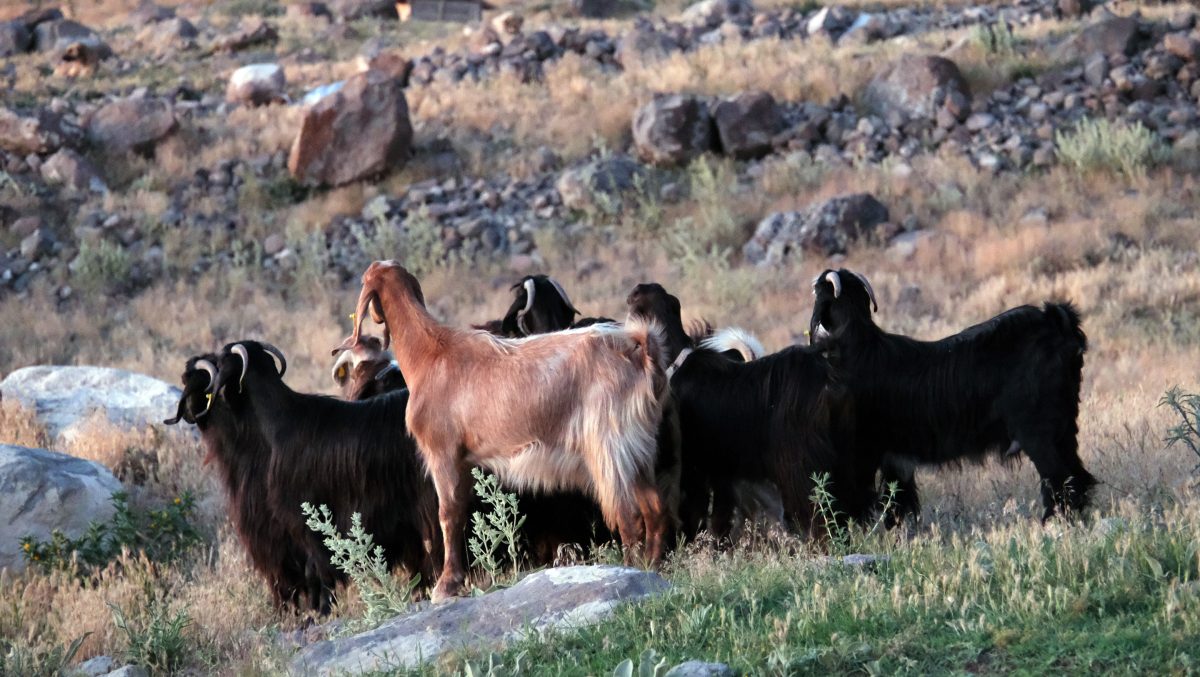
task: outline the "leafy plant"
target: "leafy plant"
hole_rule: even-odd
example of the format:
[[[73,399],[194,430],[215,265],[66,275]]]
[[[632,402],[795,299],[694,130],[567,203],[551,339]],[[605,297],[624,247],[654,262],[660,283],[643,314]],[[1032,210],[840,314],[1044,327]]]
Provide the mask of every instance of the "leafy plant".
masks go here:
[[[83,289],[98,293],[108,292],[127,284],[132,265],[132,257],[121,245],[104,240],[94,243],[85,241],[80,244],[78,256],[72,266],[73,275],[77,285]]]
[[[124,635],[127,643],[125,654],[127,660],[131,663],[142,666],[154,673],[171,673],[183,666],[188,656],[188,640],[184,632],[193,622],[185,610],[171,613],[165,600],[149,595],[147,603],[141,610],[140,619],[133,619],[117,604],[108,602],[115,627]]]
[[[49,540],[43,541],[30,536],[24,537],[21,542],[22,552],[27,562],[45,570],[64,569],[77,566],[80,573],[85,575],[115,559],[124,550],[141,553],[151,561],[162,562],[173,560],[189,547],[200,541],[200,533],[192,522],[196,499],[187,491],[162,509],[138,511],[129,506],[127,494],[117,491],[112,498],[115,514],[109,522],[93,521],[82,535],[73,539],[58,530],[53,531]]]
[[[510,562],[516,568],[520,554],[518,534],[525,521],[525,517],[520,515],[518,501],[515,494],[502,491],[498,478],[473,467],[474,491],[490,509],[486,514],[472,513],[472,535],[468,541],[468,548],[474,563],[484,569],[493,582],[498,580],[502,567],[497,554],[501,547],[505,548]]]
[[[47,650],[40,650],[5,640],[0,640],[0,675],[19,675],[23,677],[50,677],[64,674],[83,643],[91,633],[89,632],[77,638],[65,647],[59,643]]]
[[[344,537],[333,522],[332,513],[326,505],[315,507],[306,502],[301,505],[308,528],[323,536],[323,542],[331,553],[331,563],[351,579],[367,609],[365,620],[371,624],[378,624],[405,611],[413,590],[421,578],[415,576],[403,586],[398,585],[388,566],[383,547],[374,545],[373,537],[363,529],[359,512],[352,513],[349,533]]]
[[[1167,391],[1160,400],[1158,407],[1166,406],[1177,415],[1179,421],[1177,425],[1171,427],[1165,440],[1169,448],[1180,442],[1200,458],[1200,394],[1185,393],[1176,385]],[[1200,463],[1196,469],[1200,470]]]
[[[990,24],[978,24],[971,30],[971,40],[990,54],[1008,57],[1019,54],[1019,47],[1018,40],[1011,27],[1006,21],[1001,20]]]
[[[1132,124],[1114,123],[1104,119],[1094,120],[1086,119],[1080,121],[1073,131],[1056,131],[1055,140],[1058,154],[1065,164],[1082,173],[1101,171],[1113,172],[1129,178],[1141,177],[1149,169],[1165,161],[1168,156],[1168,150],[1154,133],[1139,123]]]
[[[662,677],[669,671],[670,667],[665,657],[658,656],[654,649],[647,649],[641,654],[636,670],[633,662],[630,658],[623,661],[612,671],[612,677],[650,677]]]
[[[817,473],[812,476],[814,487],[811,497],[815,506],[817,516],[822,522],[830,552],[837,554],[850,554],[877,545],[876,538],[883,530],[895,504],[895,496],[898,489],[896,483],[891,483],[886,489],[878,514],[870,524],[857,525],[846,520],[844,514],[836,509],[834,505],[835,500],[830,489],[831,480],[828,473]]]

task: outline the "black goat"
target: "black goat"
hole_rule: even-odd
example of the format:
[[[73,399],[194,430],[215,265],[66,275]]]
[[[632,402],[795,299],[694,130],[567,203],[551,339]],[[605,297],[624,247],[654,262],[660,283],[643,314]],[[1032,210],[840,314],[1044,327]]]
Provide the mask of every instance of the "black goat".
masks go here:
[[[852,402],[831,376],[828,364],[817,349],[795,346],[751,362],[734,361],[721,351],[696,344],[682,326],[679,300],[657,284],[639,284],[628,297],[629,314],[655,319],[664,329],[667,358],[672,359],[671,386],[679,413],[685,476],[682,482],[688,520],[683,529],[699,529],[696,519],[704,520],[710,489],[714,506],[709,529],[719,538],[730,531],[737,482],[774,483],[779,491],[784,517],[789,525],[814,535],[819,532],[821,517],[813,507],[814,475],[827,474],[835,509],[845,517],[863,521],[869,516],[875,500],[874,479],[879,462],[855,453]]]
[[[1077,424],[1083,357],[1088,345],[1078,313],[1070,303],[1046,303],[1042,307],[1020,306],[942,340],[925,342],[885,332],[873,322],[872,309],[878,310],[874,292],[866,278],[845,269],[825,271],[814,280],[815,305],[810,325],[810,339],[828,350],[835,373],[853,392],[861,418],[872,425],[863,427],[864,442],[884,452],[883,480],[898,483],[897,517],[919,513],[920,505],[913,473],[917,465],[942,465],[1000,454],[1009,459],[1024,450],[1042,479],[1043,521],[1064,508],[1076,512],[1086,507],[1095,478],[1084,469],[1077,452]]]
[[[163,422],[173,426],[181,420],[197,426],[206,452],[205,464],[215,462],[228,497],[228,515],[254,567],[266,580],[277,605],[301,606],[301,596],[311,589],[307,568],[308,557],[304,549],[282,533],[280,523],[267,504],[267,480],[272,450],[256,427],[234,415],[229,404],[222,400],[212,400],[210,393],[217,376],[216,355],[194,356],[187,361],[182,377],[183,391],[175,417]],[[309,608],[319,609],[322,603],[319,595],[309,595]],[[242,396],[232,392],[234,400]]]
[[[563,287],[554,279],[545,275],[529,275],[511,287],[515,298],[502,320],[494,320],[473,327],[502,337],[517,338],[574,328],[581,328],[595,324],[616,321],[610,318],[592,317],[575,320],[575,316],[581,314],[573,305]]]
[[[361,513],[363,527],[382,548],[390,565],[402,564],[409,574],[420,574],[423,584],[431,584],[440,566],[441,541],[437,515],[437,500],[411,437],[395,434],[396,426],[403,426],[409,391],[399,390],[360,402],[347,402],[326,396],[295,393],[281,380],[286,367],[282,354],[267,344],[245,341],[226,345],[217,358],[218,373],[214,390],[246,424],[256,427],[272,451],[266,489],[268,509],[278,518],[283,532],[275,535],[302,545],[315,572],[310,577],[320,586],[321,610],[327,612],[333,587],[344,578],[333,568],[320,537],[307,528],[300,504],[328,505],[339,530],[348,531],[352,513]],[[273,355],[279,358],[281,366],[277,372]]]

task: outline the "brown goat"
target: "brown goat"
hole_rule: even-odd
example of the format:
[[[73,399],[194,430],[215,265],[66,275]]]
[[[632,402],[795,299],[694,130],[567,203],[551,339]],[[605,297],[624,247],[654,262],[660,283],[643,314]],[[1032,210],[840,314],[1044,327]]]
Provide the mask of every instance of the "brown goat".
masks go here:
[[[631,563],[635,544],[641,544],[651,564],[661,561],[670,518],[655,482],[656,435],[667,390],[657,330],[652,323],[635,319],[624,327],[602,325],[521,339],[500,339],[482,331],[452,329],[436,322],[427,312],[419,282],[397,262],[375,262],[364,272],[354,333],[342,346],[356,345],[367,312],[386,328],[384,348],[394,341],[396,358],[411,390],[406,427],[417,442],[435,485],[446,552],[443,570],[432,596],[434,601],[461,594],[465,576],[464,525],[471,492],[469,465],[480,465],[493,471],[507,484],[530,489],[572,488],[593,492],[610,527],[618,529]]]

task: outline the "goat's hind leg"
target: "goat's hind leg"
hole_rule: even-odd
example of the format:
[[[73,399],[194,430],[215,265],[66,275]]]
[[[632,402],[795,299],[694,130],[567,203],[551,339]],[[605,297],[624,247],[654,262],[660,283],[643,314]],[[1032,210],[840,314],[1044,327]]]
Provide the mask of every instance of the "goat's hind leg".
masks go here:
[[[462,595],[465,588],[465,521],[471,493],[470,476],[464,464],[460,462],[457,454],[439,457],[432,454],[426,454],[425,459],[438,496],[438,515],[443,538],[444,554],[442,572],[431,594],[431,601],[438,602]]]
[[[643,480],[635,489],[636,498],[644,527],[644,555],[647,562],[652,568],[660,564],[664,556],[668,529],[668,516],[661,496],[655,483]]]

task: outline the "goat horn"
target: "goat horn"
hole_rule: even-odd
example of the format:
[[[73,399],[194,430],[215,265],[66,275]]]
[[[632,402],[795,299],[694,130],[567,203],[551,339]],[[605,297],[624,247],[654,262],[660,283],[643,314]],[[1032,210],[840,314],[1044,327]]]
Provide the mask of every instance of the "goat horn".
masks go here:
[[[833,287],[834,293],[834,298],[838,298],[842,290],[842,283],[838,272],[834,271],[829,271],[824,275],[824,279],[829,282],[830,282]]]
[[[853,273],[863,284],[868,294],[873,306],[873,312],[878,312],[878,305],[875,293],[870,283],[865,276],[859,273]]]
[[[196,362],[194,367],[204,371],[209,375],[209,387],[216,383],[217,377],[217,368],[212,362],[206,359],[201,359]],[[213,400],[213,394],[207,391],[206,405],[200,416],[207,415],[211,409]]]
[[[264,342],[260,342],[260,345],[267,351],[276,357],[280,363],[279,376],[282,378],[286,372],[287,368],[287,362],[282,352],[276,347],[269,343]]]
[[[523,285],[527,295],[527,301],[525,307],[517,315],[517,322],[519,330],[527,337],[531,333],[527,327],[525,321],[525,316],[531,309],[534,301],[535,293],[535,283],[533,278],[529,278],[524,281]]]
[[[242,361],[242,368],[239,380],[239,392],[242,390],[245,376],[248,370],[249,363],[248,352],[244,345],[239,343],[234,345],[231,349],[231,352],[239,356]]]
[[[551,277],[547,277],[548,280],[560,296],[569,309],[576,314],[582,314],[573,304],[570,299],[565,290],[558,281]]]

